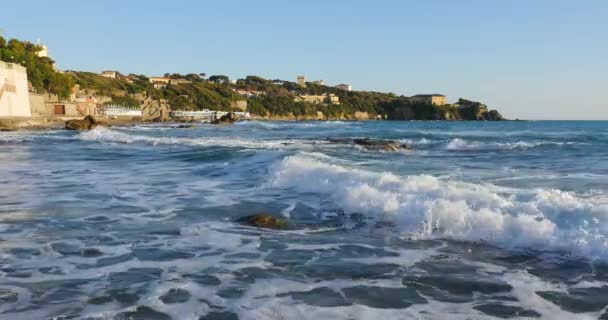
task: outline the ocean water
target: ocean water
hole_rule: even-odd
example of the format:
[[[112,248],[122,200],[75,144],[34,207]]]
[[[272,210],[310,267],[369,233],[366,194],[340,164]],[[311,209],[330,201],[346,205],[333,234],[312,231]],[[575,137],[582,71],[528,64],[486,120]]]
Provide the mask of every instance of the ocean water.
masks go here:
[[[169,124],[100,128],[90,131],[0,132],[0,319],[493,319],[497,318],[564,319],[608,318],[608,122],[249,122],[226,126],[198,125],[191,129]],[[398,140],[413,145],[413,150],[398,152],[369,151],[349,144],[332,144],[327,138],[362,137]],[[295,228],[282,231],[257,229],[234,222],[241,216],[264,213],[286,217]]]

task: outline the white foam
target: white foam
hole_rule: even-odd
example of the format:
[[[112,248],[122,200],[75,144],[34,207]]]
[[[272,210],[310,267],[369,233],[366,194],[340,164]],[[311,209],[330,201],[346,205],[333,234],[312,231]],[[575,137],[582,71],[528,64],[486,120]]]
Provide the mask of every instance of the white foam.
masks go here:
[[[482,185],[453,181],[444,181],[432,176],[424,175],[402,177],[388,172],[377,173],[324,162],[318,159],[300,155],[286,157],[278,164],[269,182],[272,187],[288,188],[300,192],[314,192],[326,197],[347,213],[362,213],[377,219],[389,219],[395,221],[403,232],[422,238],[445,238],[470,241],[482,241],[506,247],[519,247],[543,250],[564,250],[573,254],[608,259],[608,200],[604,197],[593,197],[581,198],[574,194],[558,190],[526,190],[501,188],[491,185]]]
[[[86,141],[96,141],[101,142],[130,144],[139,143],[155,145],[177,145],[200,146],[211,146],[234,147],[257,149],[282,149],[291,146],[300,146],[313,143],[310,141],[294,139],[274,140],[263,140],[245,139],[237,137],[214,137],[210,136],[206,137],[189,138],[179,137],[158,137],[142,135],[130,134],[102,127],[98,127],[89,131],[80,133],[80,139]]]
[[[554,142],[550,141],[536,142],[527,141],[505,142],[491,142],[469,141],[459,138],[453,138],[446,144],[445,149],[452,151],[481,150],[491,151],[494,150],[503,150],[526,149],[549,145],[558,146],[570,144],[575,144],[571,142]]]

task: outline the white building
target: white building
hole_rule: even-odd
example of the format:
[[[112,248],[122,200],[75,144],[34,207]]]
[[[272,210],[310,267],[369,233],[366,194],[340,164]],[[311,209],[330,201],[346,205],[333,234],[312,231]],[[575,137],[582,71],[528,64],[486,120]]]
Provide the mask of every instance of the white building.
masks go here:
[[[108,78],[117,78],[117,72],[115,71],[102,71],[101,74],[101,76]]]
[[[348,91],[352,91],[352,86],[348,84],[339,84],[334,87],[336,88]]]
[[[39,57],[49,57],[48,49],[47,46],[40,44],[39,45],[41,49],[35,54]]]
[[[297,79],[296,80],[298,85],[303,86],[307,85],[306,84],[306,77],[304,76],[297,76]]]
[[[29,98],[27,73],[26,72],[26,68],[17,64],[0,61],[0,117],[31,117],[31,112]]]
[[[99,109],[100,114],[110,117],[128,116],[129,117],[142,117],[142,111],[138,108],[132,107],[128,107],[117,105],[105,105]]]

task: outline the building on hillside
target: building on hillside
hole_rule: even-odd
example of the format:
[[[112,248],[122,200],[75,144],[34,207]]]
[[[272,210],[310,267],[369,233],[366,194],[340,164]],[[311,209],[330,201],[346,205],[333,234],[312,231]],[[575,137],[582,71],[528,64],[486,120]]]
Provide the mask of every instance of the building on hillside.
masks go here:
[[[261,91],[246,89],[233,89],[234,92],[247,98],[251,98],[261,96],[267,94],[263,91]]]
[[[445,96],[440,94],[419,94],[411,97],[409,97],[409,101],[415,103],[431,105],[443,105],[447,104]]]
[[[296,102],[305,102],[313,104],[333,104],[337,105],[340,104],[339,98],[337,95],[333,94],[311,95],[306,94],[304,95],[299,95],[294,98],[295,103]]]
[[[0,61],[0,117],[31,117],[31,112],[29,96],[28,83],[26,68],[18,64],[3,62],[5,61]]]
[[[170,79],[169,82],[172,85],[185,84],[189,84],[193,82],[191,80],[183,79]]]
[[[149,82],[152,83],[163,83],[168,84],[172,81],[171,80],[170,78],[162,77],[149,77]]]
[[[158,90],[165,89],[167,87],[167,83],[159,82],[154,82],[153,85],[154,88]]]
[[[36,52],[36,55],[39,57],[49,57],[48,47],[40,43],[39,39],[38,41],[38,45],[40,48],[40,50]]]
[[[325,85],[324,80],[316,80],[318,81],[313,81],[313,84],[320,85]]]
[[[306,77],[304,76],[298,76],[296,80],[297,84],[301,86],[305,86],[306,84]]]
[[[101,72],[101,76],[108,78],[111,78],[116,79],[118,76],[118,72],[114,71],[106,70]]]
[[[100,115],[111,117],[142,117],[142,109],[135,107],[128,107],[120,105],[105,105],[101,107],[100,106],[99,111]]]
[[[352,86],[348,84],[339,84],[335,86],[335,88],[344,90],[348,91],[352,91]]]

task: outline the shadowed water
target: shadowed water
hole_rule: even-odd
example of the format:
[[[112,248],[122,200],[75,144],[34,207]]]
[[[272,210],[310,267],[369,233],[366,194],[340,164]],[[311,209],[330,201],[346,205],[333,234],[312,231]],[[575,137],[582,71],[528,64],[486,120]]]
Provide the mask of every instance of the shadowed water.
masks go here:
[[[102,128],[80,133],[64,131],[0,133],[0,318],[5,319],[444,319],[542,318],[547,319],[608,319],[608,122],[259,122],[251,121],[229,126],[200,125],[190,129],[166,125]],[[364,138],[394,139],[414,146],[412,151],[389,152],[371,151],[346,143],[333,143],[327,138]],[[283,231],[255,229],[233,222],[241,216],[265,212],[286,217],[297,228]]]

